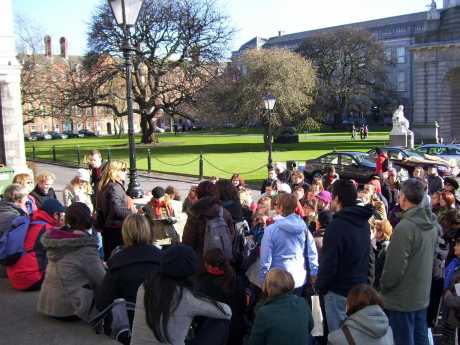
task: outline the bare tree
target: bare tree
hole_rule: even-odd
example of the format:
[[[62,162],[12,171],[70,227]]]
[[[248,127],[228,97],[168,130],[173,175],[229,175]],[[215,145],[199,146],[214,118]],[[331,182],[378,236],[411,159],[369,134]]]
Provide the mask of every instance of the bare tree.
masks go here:
[[[133,48],[133,97],[135,104],[135,112],[141,114],[142,143],[152,143],[156,118],[165,113],[176,116],[192,119],[192,115],[183,111],[185,104],[195,102],[195,94],[219,73],[219,64],[225,56],[233,31],[227,26],[228,18],[217,10],[215,3],[209,0],[200,1],[196,0],[181,1],[177,0],[146,0],[140,14],[131,38]],[[108,5],[102,5],[97,10],[91,22],[88,40],[88,45],[91,52],[85,62],[85,74],[70,75],[71,87],[67,91],[72,102],[81,107],[97,106],[110,108],[117,116],[126,116],[125,92],[122,86],[124,82],[124,67],[122,63],[123,45],[123,33],[114,20]]]
[[[352,29],[343,29],[335,31],[316,34],[306,39],[298,49],[299,53],[312,61],[317,69],[318,77],[318,92],[315,102],[314,111],[334,115],[335,124],[340,124],[342,117],[352,111],[363,113],[368,112],[375,99],[383,98],[390,88],[385,71],[386,63],[382,45],[368,31]]]

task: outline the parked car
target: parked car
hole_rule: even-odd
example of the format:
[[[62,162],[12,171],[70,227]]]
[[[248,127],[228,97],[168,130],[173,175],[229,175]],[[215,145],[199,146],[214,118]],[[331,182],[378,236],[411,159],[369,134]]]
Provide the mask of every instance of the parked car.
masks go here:
[[[307,160],[304,169],[304,174],[308,177],[312,178],[316,175],[325,173],[325,169],[329,166],[334,166],[341,178],[352,179],[361,184],[367,183],[372,175],[374,175],[376,166],[375,160],[366,153],[361,152],[343,151],[338,152],[334,151],[321,156],[315,159]]]
[[[432,156],[427,156],[422,152],[418,150],[412,150],[402,147],[393,146],[391,147],[382,147],[383,150],[386,151],[390,159],[391,165],[397,169],[395,170],[406,169],[411,176],[414,166],[421,166],[425,169],[432,166],[436,166],[440,175],[443,176],[454,175],[458,174],[456,167],[450,166],[448,161],[441,158],[442,157],[437,158]],[[374,149],[367,152],[374,161],[377,155]]]
[[[68,137],[68,135],[64,133],[61,133],[53,131],[54,132],[49,132],[50,136],[51,134],[52,139],[67,139]]]
[[[75,133],[71,131],[64,131],[63,134],[67,135],[68,138],[83,138],[85,134]]]
[[[456,144],[427,144],[423,145],[415,150],[421,154],[425,154],[439,157],[447,161],[454,160],[456,161],[458,166],[460,166],[460,145]]]
[[[84,136],[82,137],[95,137],[97,136],[96,133],[93,132],[86,129],[83,129],[78,132],[78,133],[82,135]]]

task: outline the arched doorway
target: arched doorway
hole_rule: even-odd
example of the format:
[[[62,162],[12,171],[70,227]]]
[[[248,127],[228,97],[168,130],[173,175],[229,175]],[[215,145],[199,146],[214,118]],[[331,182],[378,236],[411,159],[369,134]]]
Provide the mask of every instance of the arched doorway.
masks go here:
[[[112,124],[109,122],[108,121],[106,125],[107,127],[107,133],[108,135],[112,135]]]

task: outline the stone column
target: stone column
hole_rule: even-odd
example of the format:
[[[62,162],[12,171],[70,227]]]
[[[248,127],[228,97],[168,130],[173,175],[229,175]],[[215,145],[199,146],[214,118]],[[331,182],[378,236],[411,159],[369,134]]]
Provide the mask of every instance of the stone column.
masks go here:
[[[16,58],[15,39],[13,28],[12,0],[2,0],[0,15],[0,163],[13,168],[17,171],[24,171],[26,167],[25,151],[22,113],[21,104],[20,79],[21,67]]]

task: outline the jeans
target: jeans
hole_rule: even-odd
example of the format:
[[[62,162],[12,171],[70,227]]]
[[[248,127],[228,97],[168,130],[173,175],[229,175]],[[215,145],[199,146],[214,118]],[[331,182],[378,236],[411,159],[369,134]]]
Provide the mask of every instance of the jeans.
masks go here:
[[[347,317],[346,312],[346,297],[336,294],[332,292],[328,292],[324,297],[324,301],[326,314],[326,318],[329,332],[332,332],[340,328],[341,324]]]
[[[429,345],[427,322],[427,309],[423,309],[415,312],[403,312],[384,310],[389,318],[389,322],[394,334],[395,345]]]

